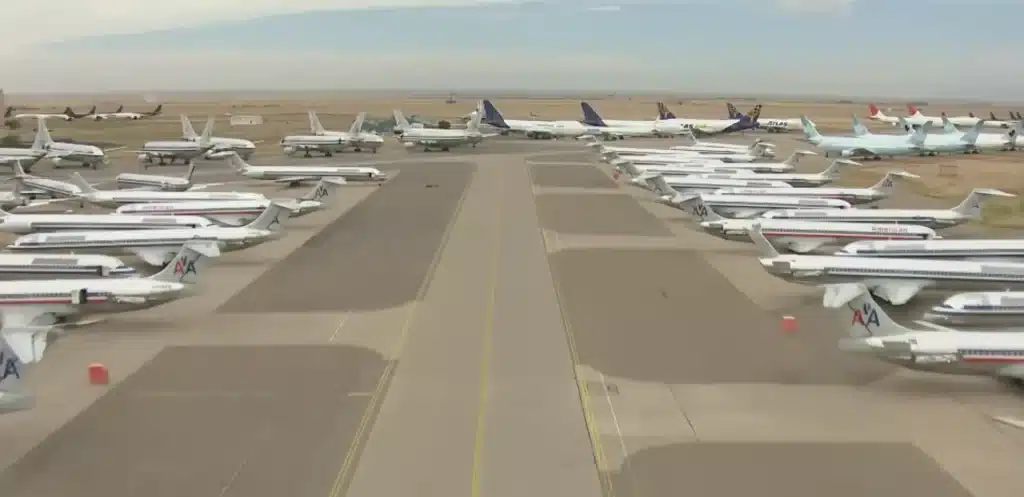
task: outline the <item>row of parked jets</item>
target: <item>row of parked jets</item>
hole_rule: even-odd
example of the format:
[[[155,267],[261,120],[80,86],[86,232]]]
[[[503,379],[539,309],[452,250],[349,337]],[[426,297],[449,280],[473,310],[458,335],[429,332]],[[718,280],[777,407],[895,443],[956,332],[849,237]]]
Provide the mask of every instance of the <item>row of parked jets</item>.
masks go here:
[[[842,349],[870,354],[882,360],[913,369],[948,373],[988,375],[1024,385],[1024,332],[1016,332],[1024,322],[1024,239],[946,239],[936,232],[980,219],[985,200],[1016,196],[996,189],[976,188],[959,204],[947,209],[889,209],[870,206],[894,193],[898,181],[918,177],[901,170],[888,171],[878,183],[867,188],[831,187],[843,169],[861,166],[850,159],[837,158],[821,173],[793,174],[794,165],[803,157],[817,155],[816,151],[798,151],[782,162],[760,162],[773,156],[771,144],[759,141],[749,146],[690,140],[690,144],[663,149],[611,147],[595,141],[590,144],[616,170],[616,178],[626,175],[630,183],[658,193],[660,202],[690,212],[703,232],[727,240],[752,243],[759,249],[759,263],[768,274],[789,282],[825,287],[823,306],[838,309],[846,335],[839,344]],[[929,310],[913,330],[891,319],[877,303],[876,297],[897,306],[905,304],[924,290],[959,292]]]
[[[228,158],[234,170],[246,178],[295,184],[316,183],[311,191],[297,198],[272,199],[256,192],[207,190],[224,183],[193,184],[194,163],[185,178],[123,172],[115,181],[121,189],[101,190],[74,171],[68,181],[27,174],[18,161],[13,162],[15,191],[0,196],[0,232],[18,235],[0,254],[0,339],[0,413],[31,408],[32,396],[23,388],[24,366],[41,360],[52,332],[62,327],[85,323],[89,316],[150,308],[193,295],[206,266],[224,252],[242,250],[281,238],[285,221],[327,208],[343,184],[362,181],[384,182],[388,175],[372,167],[251,166],[233,152]],[[74,202],[111,210],[107,213],[19,213],[16,208],[30,204],[21,194],[31,189],[52,197],[45,202]],[[145,276],[116,256],[135,256],[143,266],[154,268],[156,274]]]
[[[66,121],[71,121],[81,119],[88,119],[96,121],[111,120],[139,120],[154,117],[162,114],[163,105],[159,104],[154,110],[141,112],[130,112],[124,111],[124,105],[120,105],[115,111],[106,113],[98,113],[95,105],[88,112],[81,114],[76,113],[70,106],[66,107],[62,113],[20,113],[14,114],[14,106],[8,106],[5,111],[4,119],[56,119]]]

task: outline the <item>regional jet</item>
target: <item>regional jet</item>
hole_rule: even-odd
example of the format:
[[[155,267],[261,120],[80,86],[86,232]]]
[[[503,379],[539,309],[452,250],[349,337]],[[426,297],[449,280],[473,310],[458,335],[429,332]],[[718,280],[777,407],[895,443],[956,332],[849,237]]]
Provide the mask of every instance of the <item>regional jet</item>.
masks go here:
[[[726,218],[747,219],[759,216],[768,211],[782,209],[846,209],[851,208],[851,204],[843,200],[834,199],[737,195],[730,195],[715,193],[701,193],[700,198],[710,211],[723,214]],[[659,197],[660,202],[680,208],[684,208],[691,196],[677,193]]]
[[[877,184],[866,188],[843,187],[799,188],[795,189],[789,188],[782,189],[772,188],[733,188],[723,189],[714,193],[734,195],[765,196],[785,196],[809,198],[828,198],[844,200],[854,205],[873,203],[889,197],[895,190],[896,178],[918,178],[919,176],[901,171],[889,171]]]
[[[318,181],[323,178],[340,178],[347,181],[383,181],[387,180],[387,174],[374,167],[357,166],[253,166],[248,164],[235,154],[228,159],[231,167],[239,174],[247,178],[267,180],[296,186],[304,182]]]
[[[1003,198],[1017,197],[1016,195],[993,189],[976,188],[958,205],[949,209],[849,209],[840,211],[834,210],[787,210],[767,212],[762,216],[767,219],[788,219],[814,221],[849,222],[886,223],[911,224],[925,226],[936,229],[945,229],[972,221],[981,219],[983,203],[989,199],[998,197]]]
[[[252,192],[168,191],[130,190],[97,190],[91,185],[76,171],[71,177],[77,190],[73,195],[74,197],[95,205],[108,208],[115,208],[122,205],[137,203],[200,200],[228,200],[251,199],[265,199],[263,194]]]
[[[844,159],[836,159],[824,170],[818,173],[755,173],[746,171],[729,173],[711,172],[704,174],[703,177],[714,178],[726,178],[735,177],[747,180],[781,181],[796,187],[819,187],[831,183],[839,178],[840,169],[847,166],[861,166],[856,162]]]
[[[990,327],[995,326],[1013,326],[1019,328],[1024,321],[1024,292],[1002,291],[984,291],[956,294],[946,299],[942,303],[931,308],[923,317],[927,321],[949,324],[955,324]]]
[[[630,180],[631,184],[645,188],[662,195],[681,193],[691,193],[712,192],[727,188],[759,188],[788,189],[799,190],[786,183],[781,181],[747,180],[740,176],[722,179],[696,176],[671,176],[667,177],[659,174],[648,174]]]
[[[208,218],[196,216],[139,215],[117,214],[53,214],[33,213],[29,214],[11,213],[0,210],[0,232],[23,234],[63,231],[118,230],[199,228],[214,225]]]
[[[93,145],[77,143],[59,142],[54,141],[48,130],[45,119],[39,118],[37,126],[37,133],[32,148],[46,150],[46,158],[50,159],[57,168],[68,166],[77,166],[95,169],[101,164],[107,163],[106,152],[120,149],[125,147],[116,147],[105,150]]]
[[[209,141],[214,145],[204,154],[203,158],[209,160],[218,160],[226,158],[228,153],[234,152],[246,159],[250,158],[255,152],[256,148],[256,142],[241,138],[223,137],[212,136],[212,128],[215,120],[211,119],[207,121],[206,127],[211,128],[208,134],[205,128],[203,134],[209,135]],[[180,115],[182,130],[182,139],[191,142],[196,142],[200,141],[202,135],[196,133],[190,120],[186,115]]]
[[[866,285],[843,285],[841,291],[826,286],[826,292],[843,292],[851,296],[847,302],[836,306],[840,324],[847,336],[839,340],[840,350],[872,356],[882,361],[913,370],[936,373],[981,376],[988,376],[1019,386],[1024,386],[1024,333],[1011,329],[1003,329],[996,331],[967,331],[926,323],[927,329],[917,330],[908,328],[894,321],[872,297]]]
[[[282,223],[288,219],[291,208],[273,201],[262,214],[249,224],[239,227],[231,227],[215,225],[195,228],[107,231],[88,231],[29,234],[18,238],[6,249],[17,252],[37,252],[72,251],[76,253],[123,254],[135,255],[151,266],[161,266],[169,263],[178,247],[189,241],[198,240],[215,242],[221,251],[236,251],[262,244],[280,238],[282,234]]]
[[[750,236],[760,251],[759,263],[771,275],[787,281],[807,285],[835,284],[832,291],[826,293],[824,305],[831,308],[842,306],[858,296],[857,284],[867,285],[873,293],[895,305],[903,305],[925,288],[945,290],[988,290],[992,288],[1024,289],[1024,264],[920,259],[898,259],[825,255],[780,254],[762,233],[760,224],[750,226]]]
[[[0,253],[0,281],[5,280],[45,279],[87,277],[91,278],[102,277],[115,277],[132,276],[137,273],[133,267],[126,265],[116,258],[104,255],[89,255],[59,254],[44,256],[29,254]]]
[[[375,133],[361,131],[366,117],[366,112],[360,112],[347,132],[331,131],[325,129],[321,123],[315,111],[309,109],[308,114],[311,130],[314,135],[321,136],[332,136],[344,138],[347,146],[352,147],[354,152],[361,152],[365,149],[369,150],[373,153],[377,153],[378,149],[384,144],[383,138]]]

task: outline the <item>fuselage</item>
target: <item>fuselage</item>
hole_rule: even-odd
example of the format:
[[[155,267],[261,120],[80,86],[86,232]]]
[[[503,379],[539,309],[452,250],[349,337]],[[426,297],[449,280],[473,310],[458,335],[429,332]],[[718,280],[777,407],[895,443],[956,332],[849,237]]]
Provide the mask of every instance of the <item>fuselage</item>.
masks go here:
[[[715,193],[750,196],[788,196],[808,198],[814,198],[837,199],[846,201],[853,205],[866,204],[879,201],[889,196],[886,192],[870,188],[850,188],[822,187],[820,188],[731,188],[721,190]]]
[[[859,240],[926,240],[936,236],[934,231],[926,227],[883,224],[849,223],[827,222],[828,223],[781,220],[752,219],[721,219],[710,221],[703,221],[700,225],[704,231],[720,238],[736,241],[751,242],[750,234],[753,224],[761,225],[762,235],[775,245],[786,248],[796,253],[806,253],[824,245],[841,244]]]
[[[135,276],[137,272],[133,267],[126,265],[116,258],[102,255],[81,255],[59,254],[48,256],[28,254],[0,253],[0,280],[46,279],[82,277],[86,278]]]
[[[261,194],[252,192],[222,192],[188,191],[177,192],[173,191],[146,191],[114,190],[112,191],[104,191],[92,192],[82,195],[83,199],[93,204],[104,207],[115,208],[121,205],[152,202],[175,202],[213,200],[236,200],[253,199],[258,200],[267,198]]]
[[[0,232],[23,234],[60,231],[101,230],[141,230],[174,228],[195,228],[214,225],[210,220],[200,217],[192,217],[149,215],[91,214],[10,214],[0,218]]]
[[[873,257],[929,259],[997,260],[1024,261],[1024,239],[944,239],[930,241],[923,243],[893,242],[866,242],[850,243],[835,255]]]
[[[948,228],[971,221],[973,217],[948,209],[849,209],[840,211],[834,210],[806,210],[788,210],[767,212],[762,216],[768,219],[787,219],[817,221],[849,222],[907,224],[924,226],[935,229]]]
[[[260,200],[225,200],[145,203],[124,205],[116,209],[117,214],[132,215],[150,215],[184,217],[201,217],[215,220],[221,223],[233,226],[242,226],[253,221],[269,207],[271,200],[267,199]],[[302,216],[318,210],[322,207],[322,203],[314,200],[299,200],[288,205],[294,209],[289,216],[293,218]]]

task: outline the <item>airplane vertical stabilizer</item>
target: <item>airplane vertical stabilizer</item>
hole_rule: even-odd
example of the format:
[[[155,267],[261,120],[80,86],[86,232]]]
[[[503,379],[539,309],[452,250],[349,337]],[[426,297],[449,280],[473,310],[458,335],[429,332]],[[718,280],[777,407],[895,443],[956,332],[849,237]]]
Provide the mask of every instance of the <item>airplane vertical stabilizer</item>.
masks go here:
[[[590,126],[603,127],[607,127],[607,125],[601,117],[589,103],[582,101],[581,104],[581,108],[584,116],[583,123]]]

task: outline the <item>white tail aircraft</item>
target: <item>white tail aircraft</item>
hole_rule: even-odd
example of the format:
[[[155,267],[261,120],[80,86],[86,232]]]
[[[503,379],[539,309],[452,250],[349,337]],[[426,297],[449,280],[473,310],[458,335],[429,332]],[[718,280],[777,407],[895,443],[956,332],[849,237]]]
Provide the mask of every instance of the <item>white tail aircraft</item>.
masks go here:
[[[103,255],[84,255],[64,254],[44,255],[0,253],[0,279],[5,280],[44,279],[83,277],[113,277],[134,276],[138,271],[116,258]]]
[[[196,140],[167,140],[146,142],[141,150],[136,151],[138,160],[147,168],[157,160],[159,165],[173,164],[176,160],[180,160],[187,164],[191,164],[194,159],[201,158],[217,145],[211,140],[214,117],[210,115],[202,135]]]
[[[189,241],[179,249],[176,256],[158,273],[149,277],[0,281],[0,317],[4,325],[0,331],[12,351],[22,363],[37,363],[43,356],[52,327],[71,316],[87,314],[124,312],[153,307],[188,296],[192,286],[196,283],[210,260],[221,254],[215,242]]]
[[[26,371],[24,363],[9,345],[5,337],[0,333],[0,414],[16,412],[33,408],[35,404],[34,398],[27,393],[24,382]]]
[[[707,194],[701,193],[700,198],[707,205],[708,210],[724,214],[727,218],[749,219],[771,210],[786,209],[846,209],[851,208],[850,204],[844,200],[815,198],[731,195],[712,193]],[[682,208],[690,196],[677,193],[659,197],[660,201],[666,204]]]
[[[407,147],[423,146],[424,151],[436,150],[449,151],[453,147],[468,145],[474,147],[484,139],[493,136],[497,136],[497,133],[491,134],[483,134],[480,130],[482,115],[478,112],[474,112],[465,129],[451,129],[419,128],[411,126],[399,110],[395,110],[394,114],[398,128],[402,131],[398,139]]]
[[[918,178],[917,175],[901,171],[890,171],[875,185],[865,188],[837,187],[803,188],[728,188],[714,192],[721,194],[752,196],[779,196],[813,198],[828,198],[844,200],[854,205],[874,203],[888,197],[894,192],[897,178]]]
[[[194,175],[196,166],[193,162],[189,167],[184,177],[130,173],[123,173],[116,175],[115,182],[120,186],[127,186],[134,190],[167,191],[181,192],[186,191],[198,191],[215,186],[219,186],[226,183],[209,183],[198,185],[194,185],[191,180]]]
[[[286,183],[292,186],[296,186],[302,182],[315,181],[325,178],[337,178],[348,181],[383,181],[387,179],[387,175],[375,167],[355,166],[254,166],[250,165],[236,155],[228,157],[229,163],[236,172],[245,177],[255,179],[270,180],[280,183]]]
[[[197,191],[160,191],[138,190],[98,190],[91,185],[79,174],[75,172],[70,176],[78,192],[73,195],[85,202],[103,207],[112,208],[127,204],[151,202],[169,202],[195,200],[229,200],[252,199],[265,199],[264,195],[253,192],[219,192]]]
[[[762,174],[749,172],[731,173],[723,173],[715,172],[706,174],[701,177],[716,178],[734,178],[749,180],[781,181],[796,187],[819,187],[833,182],[838,179],[840,170],[845,166],[860,166],[860,163],[844,159],[836,159],[824,170],[818,173],[766,173]]]
[[[147,203],[123,205],[116,210],[118,214],[173,216],[189,217],[200,216],[228,226],[240,226],[250,223],[263,213],[272,201],[267,198],[257,200],[223,200]],[[344,184],[344,180],[324,178],[307,194],[297,199],[279,199],[273,200],[294,209],[290,217],[299,217],[328,207],[336,196],[335,191]]]
[[[700,176],[665,176],[658,175],[644,175],[630,180],[631,184],[643,187],[662,195],[672,195],[676,193],[689,193],[712,192],[726,188],[763,188],[800,190],[782,181],[747,180],[742,176],[737,176],[724,179],[699,177]]]
[[[203,135],[197,134],[189,118],[185,115],[181,115],[182,135],[183,140],[191,142],[199,142],[204,134],[209,136],[209,140],[213,145],[203,156],[204,159],[215,160],[226,158],[228,152],[234,152],[247,159],[255,153],[256,147],[256,142],[241,138],[221,137],[212,136],[214,121],[212,118],[207,121],[206,126],[203,131]]]
[[[10,213],[0,209],[0,232],[23,234],[62,231],[159,229],[182,228],[197,228],[215,224],[205,217],[191,216],[133,215],[121,214],[72,214]]]
[[[52,161],[55,167],[78,166],[96,169],[98,165],[107,163],[106,152],[121,149],[125,147],[116,147],[105,150],[93,145],[75,143],[55,142],[50,134],[45,119],[40,118],[37,122],[37,132],[32,148],[47,150],[46,158]]]
[[[348,132],[342,132],[326,130],[320,121],[315,111],[309,109],[308,114],[311,130],[314,135],[321,136],[331,136],[344,138],[346,145],[353,148],[353,151],[360,152],[364,149],[367,149],[374,153],[382,146],[384,142],[383,138],[376,134],[362,131],[364,120],[365,122],[366,112],[360,112],[352,124]]]
[[[910,329],[894,321],[874,299],[865,285],[854,285],[852,289],[843,292],[853,293],[852,298],[837,307],[841,325],[847,336],[839,340],[840,350],[869,354],[883,361],[914,370],[951,374],[986,375],[1010,382],[1018,386],[1024,386],[1024,333],[1010,330],[1002,330],[990,332],[976,331],[966,332],[933,324],[918,322],[928,330]],[[833,291],[833,286],[826,286],[826,294]]]

